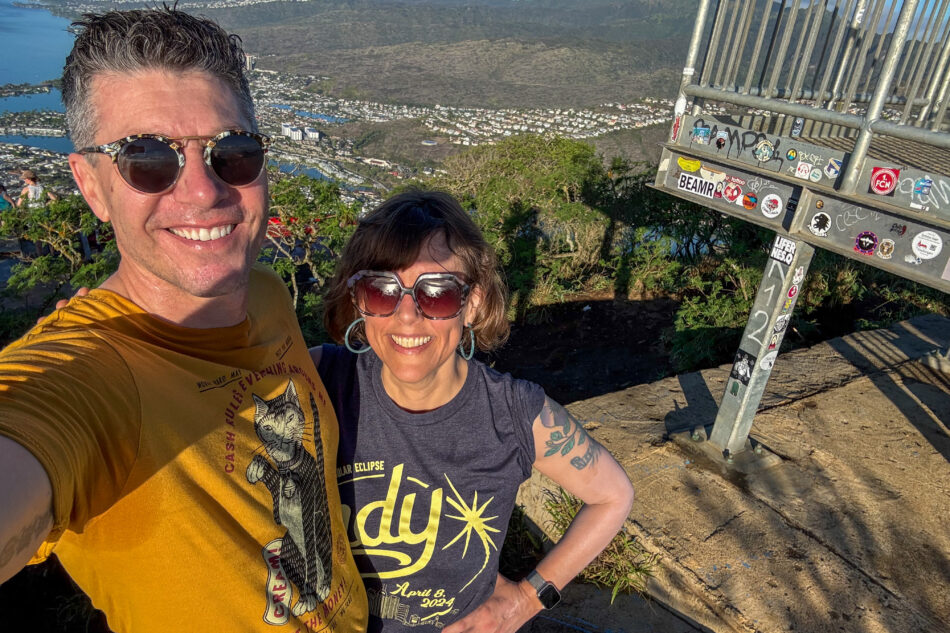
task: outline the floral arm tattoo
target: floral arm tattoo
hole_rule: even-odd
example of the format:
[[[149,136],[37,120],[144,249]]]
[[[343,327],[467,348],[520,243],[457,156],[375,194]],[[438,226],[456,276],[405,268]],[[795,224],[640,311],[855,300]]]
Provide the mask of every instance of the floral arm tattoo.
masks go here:
[[[582,426],[563,406],[547,398],[540,414],[541,422],[544,427],[553,429],[546,443],[547,449],[544,456],[548,457],[559,453],[564,457],[575,448],[586,446],[586,451],[583,456],[576,456],[571,459],[571,465],[580,470],[595,462],[602,447],[590,437]]]

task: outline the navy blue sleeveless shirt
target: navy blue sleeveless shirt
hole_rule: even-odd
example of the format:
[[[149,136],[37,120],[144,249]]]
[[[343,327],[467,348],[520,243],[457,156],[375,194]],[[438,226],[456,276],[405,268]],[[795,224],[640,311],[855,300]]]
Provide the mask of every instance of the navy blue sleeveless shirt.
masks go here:
[[[382,364],[373,350],[358,356],[339,346],[324,345],[318,370],[334,406],[340,426],[337,476],[350,544],[368,591],[370,610],[370,632],[397,631],[420,633],[438,630],[470,612],[492,595],[498,570],[498,558],[519,485],[529,477],[535,456],[532,425],[540,412],[545,398],[541,386],[502,374],[477,361],[470,360],[465,384],[453,400],[433,411],[412,414],[398,407],[387,395],[381,381]]]

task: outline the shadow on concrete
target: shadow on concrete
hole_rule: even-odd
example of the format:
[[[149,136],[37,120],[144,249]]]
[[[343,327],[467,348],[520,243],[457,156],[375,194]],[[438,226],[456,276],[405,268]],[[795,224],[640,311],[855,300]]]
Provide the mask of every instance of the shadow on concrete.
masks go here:
[[[929,370],[919,364],[901,366],[899,371],[903,380],[899,380],[894,372],[874,371],[875,367],[888,363],[890,353],[884,346],[867,343],[867,339],[854,337],[850,339],[835,339],[829,343],[837,352],[856,366],[869,371],[869,378],[874,384],[902,413],[946,460],[950,462],[950,444],[947,440],[947,425],[950,421],[950,378],[943,374]],[[913,332],[909,332],[906,325],[899,324],[891,330],[902,335],[891,339],[887,342],[912,358],[921,356],[920,345]],[[937,346],[946,348],[946,342],[937,342]],[[926,387],[935,380],[937,384]]]
[[[682,390],[682,394],[686,401],[686,407],[680,407],[677,401],[673,401],[674,409],[663,418],[667,434],[691,430],[698,425],[711,425],[715,420],[718,409],[718,403],[709,389],[703,376],[699,371],[676,376]]]
[[[662,560],[650,593],[683,615],[716,631],[843,631],[849,633],[950,631],[950,535],[945,524],[950,512],[950,377],[914,360],[946,344],[950,323],[945,317],[919,317],[884,330],[862,332],[783,354],[777,362],[752,429],[752,438],[783,456],[779,465],[746,475],[729,477],[658,435],[712,423],[730,365],[641,385],[574,404],[569,408],[622,463],[638,495],[627,529]],[[534,488],[550,485],[535,477],[522,498],[530,505]]]

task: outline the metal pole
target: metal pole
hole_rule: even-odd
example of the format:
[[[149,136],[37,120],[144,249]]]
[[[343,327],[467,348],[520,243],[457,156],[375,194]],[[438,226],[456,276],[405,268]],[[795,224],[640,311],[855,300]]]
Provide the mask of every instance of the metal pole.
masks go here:
[[[888,28],[894,16],[894,13],[898,6],[898,2],[893,2],[890,7],[887,18],[884,23],[884,27],[879,37],[876,49],[872,57],[873,60],[871,70],[865,76],[865,81],[861,91],[867,92],[871,83],[873,71],[877,61],[881,56]]]
[[[911,36],[902,56],[903,57],[900,67],[895,76],[895,85],[898,89],[903,84],[909,83],[910,77],[913,73],[913,68],[917,66],[923,44],[921,33],[924,27],[925,23],[921,16],[916,25],[914,32]],[[909,65],[910,70],[907,70]]]
[[[840,4],[836,4],[831,24],[833,28],[835,16],[839,16],[837,30],[831,50],[826,59],[824,56],[824,51],[821,59],[819,62],[819,67],[825,67],[817,94],[823,96],[833,73],[833,69],[837,62],[837,57],[847,29],[847,17],[855,0],[849,0],[848,5],[843,13],[839,13]],[[834,96],[828,100],[827,109],[831,109]],[[823,103],[816,103],[817,107],[824,107]],[[833,87],[831,95],[835,95]]]
[[[773,71],[765,95],[765,96],[770,97],[774,88],[774,81],[776,70],[781,68],[781,62],[775,64],[773,56],[777,39],[782,28],[783,19],[785,18],[786,4],[788,0],[781,0],[775,24],[772,31],[762,70],[759,81],[760,89],[765,83],[765,76],[771,62],[772,66]]]
[[[917,63],[917,68],[910,85],[906,93],[910,99],[916,96],[924,77],[933,67],[931,59],[936,41],[936,37],[939,27],[939,21],[946,6],[947,0],[944,0],[940,3],[939,12],[934,4],[934,11],[931,16],[931,21],[928,27],[930,33],[929,40],[923,52],[922,57]],[[905,108],[900,121],[903,124],[907,122],[911,115],[912,104],[909,100]],[[923,21],[923,14],[919,17]]]
[[[744,450],[755,414],[777,356],[801,286],[814,253],[814,248],[804,242],[777,234],[770,250],[770,257],[754,301],[751,315],[743,334],[709,440],[723,451],[724,456],[736,455]]]
[[[690,84],[695,73],[695,67],[699,54],[699,50],[711,0],[701,0],[689,46],[677,98],[674,107],[674,119],[671,130],[671,139],[675,140],[675,136],[678,131],[678,119],[685,114],[687,99],[685,88]]]
[[[820,6],[817,1],[813,1],[810,10],[811,13],[810,20],[806,21],[806,31],[808,34],[807,39],[802,57],[799,63],[799,70],[794,80],[789,86],[792,95],[796,95],[800,91],[805,79],[810,64],[822,21],[824,11],[826,10],[828,0],[825,0],[825,7]],[[800,41],[806,41],[803,36]],[[796,49],[796,59],[799,52]]]
[[[724,81],[724,73],[727,73],[727,69],[732,65],[733,61],[737,55],[736,47],[734,43],[737,36],[735,28],[735,24],[738,17],[738,11],[733,11],[726,33],[727,43],[723,46],[722,53],[716,73],[715,85],[725,88],[727,87]],[[738,0],[736,0],[736,7],[738,10]],[[732,39],[731,43],[729,40],[730,36]]]
[[[705,61],[702,72],[700,82],[701,85],[710,85],[710,77],[712,73],[722,34],[725,17],[728,7],[729,0],[719,0],[717,8],[713,27],[705,56]]]
[[[950,56],[950,21],[948,21],[942,34],[941,39],[944,43],[939,60],[931,76],[930,83],[925,96],[928,104],[922,107],[918,115],[918,122],[923,124],[934,109],[935,100],[943,78],[944,80],[943,85],[945,90],[946,84],[949,79],[944,79],[944,76]]]
[[[905,0],[895,27],[878,83],[866,113],[864,125],[854,145],[839,187],[839,193],[852,194],[856,192],[858,179],[873,136],[872,125],[879,117],[886,97],[890,89],[896,67],[902,51],[917,5],[917,0]]]
[[[840,100],[841,90],[841,85],[848,70],[852,70],[852,65],[851,56],[855,47],[858,33],[862,22],[866,18],[867,0],[857,0],[857,4],[854,9],[854,13],[851,19],[851,23],[847,29],[848,37],[843,54],[838,66],[838,71],[831,91],[836,97],[829,101],[827,105],[828,110],[834,108],[837,101]],[[843,17],[846,22],[848,18],[846,13]]]
[[[730,68],[726,80],[726,84],[738,91],[737,78],[740,65],[742,61],[742,55],[747,43],[750,27],[754,12],[754,0],[746,0],[742,10],[741,34],[736,50],[736,54],[733,60],[733,64]]]
[[[935,106],[936,112],[933,118],[933,122],[931,125],[931,131],[934,133],[939,133],[946,110],[950,99],[948,99],[948,88],[950,88],[950,75],[948,75],[943,82],[938,95],[935,101]]]
[[[850,109],[854,102],[853,99],[856,92],[860,77],[864,71],[864,68],[867,62],[867,52],[873,40],[875,26],[879,21],[881,12],[884,6],[885,0],[881,0],[879,3],[875,4],[872,16],[870,20],[865,19],[864,26],[864,33],[861,39],[861,45],[860,50],[856,58],[856,66],[848,69],[851,74],[851,78],[848,84],[847,94],[842,102],[844,109]]]
[[[742,92],[747,93],[749,92],[757,63],[758,64],[760,52],[766,29],[770,17],[772,2],[766,2],[755,45],[754,46],[744,86]],[[758,85],[761,89],[761,80]]]

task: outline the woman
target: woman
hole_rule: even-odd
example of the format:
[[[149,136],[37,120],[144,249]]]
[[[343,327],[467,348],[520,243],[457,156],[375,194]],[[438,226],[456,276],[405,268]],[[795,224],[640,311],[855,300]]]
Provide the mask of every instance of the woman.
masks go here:
[[[633,489],[622,467],[559,405],[545,396],[540,386],[503,375],[472,358],[475,349],[491,350],[507,338],[505,293],[491,249],[472,220],[451,196],[443,193],[415,191],[393,197],[363,219],[346,247],[328,291],[325,320],[329,334],[345,346],[324,345],[310,350],[338,415],[341,433],[337,473],[352,548],[370,594],[370,631],[431,630],[513,632],[543,608],[550,608],[559,598],[558,592],[606,546],[622,526],[632,505]],[[519,485],[530,476],[532,466],[586,503],[565,535],[524,582],[514,583],[498,574],[498,557]]]
[[[0,212],[8,210],[14,207],[15,203],[9,194],[5,186],[0,182]]]

